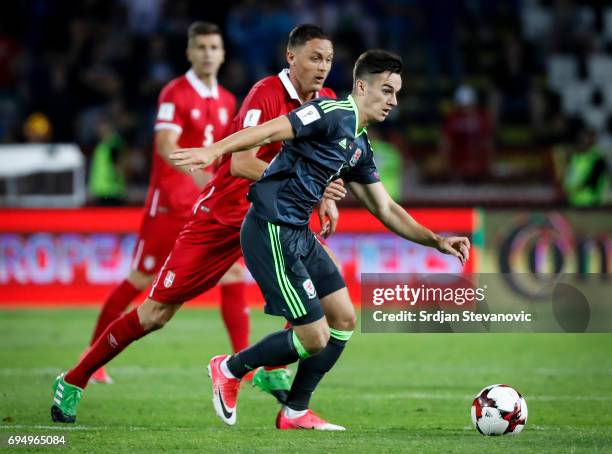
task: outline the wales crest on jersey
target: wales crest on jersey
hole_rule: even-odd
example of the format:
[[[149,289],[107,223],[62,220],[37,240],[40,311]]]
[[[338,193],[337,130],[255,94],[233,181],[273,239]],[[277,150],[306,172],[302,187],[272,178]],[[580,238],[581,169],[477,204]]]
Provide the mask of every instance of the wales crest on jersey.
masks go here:
[[[359,148],[357,148],[353,154],[349,162],[350,167],[354,167],[355,165],[359,160],[362,154],[362,150]]]

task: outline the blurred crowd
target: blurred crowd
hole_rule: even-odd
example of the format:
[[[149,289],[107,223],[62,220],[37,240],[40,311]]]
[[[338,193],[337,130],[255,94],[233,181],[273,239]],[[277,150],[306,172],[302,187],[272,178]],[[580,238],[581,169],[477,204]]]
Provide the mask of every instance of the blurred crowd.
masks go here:
[[[0,18],[0,142],[77,142],[87,155],[113,129],[126,149],[125,172],[130,185],[147,185],[157,95],[166,82],[189,69],[185,56],[187,26],[196,19],[216,22],[224,29],[227,57],[219,81],[241,99],[256,80],[283,68],[287,33],[298,23],[318,23],[333,37],[335,49],[334,65],[327,84],[343,96],[351,87],[351,69],[354,59],[366,48],[381,47],[400,53],[405,61],[404,84],[398,110],[376,133],[381,144],[388,144],[393,164],[411,184],[510,185],[545,182],[567,192],[565,179],[572,161],[570,154],[582,150],[584,134],[590,134],[604,161],[603,178],[608,179],[612,141],[612,87],[606,67],[612,72],[612,7],[601,1],[555,0],[292,0],[251,0],[222,2],[211,9],[207,2],[180,0],[33,0],[2,3]]]

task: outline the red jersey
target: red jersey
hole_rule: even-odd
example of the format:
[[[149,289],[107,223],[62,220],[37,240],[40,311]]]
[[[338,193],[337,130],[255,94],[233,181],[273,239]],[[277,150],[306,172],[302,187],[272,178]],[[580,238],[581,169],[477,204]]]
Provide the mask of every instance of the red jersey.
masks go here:
[[[232,133],[244,128],[258,125],[288,113],[297,108],[302,104],[295,88],[289,78],[289,70],[285,69],[275,76],[269,76],[259,81],[252,87],[232,123],[230,131]],[[249,186],[254,181],[243,178],[231,176],[231,155],[226,155],[209,183],[204,189],[199,199],[201,204],[203,201],[217,222],[221,224],[236,227],[240,227],[251,203],[246,198]],[[278,142],[260,147],[257,153],[259,159],[269,162],[276,156],[281,149],[282,144]],[[315,96],[336,98],[334,91],[328,88],[324,88]]]
[[[185,75],[172,80],[162,89],[158,103],[158,111],[154,130],[169,129],[179,133],[178,146],[182,148],[208,146],[226,136],[236,109],[236,101],[235,96],[218,84],[211,89],[205,86],[191,69]],[[149,216],[154,216],[158,212],[171,212],[182,217],[188,216],[200,190],[190,176],[179,171],[165,161],[155,149],[148,195],[145,206]]]

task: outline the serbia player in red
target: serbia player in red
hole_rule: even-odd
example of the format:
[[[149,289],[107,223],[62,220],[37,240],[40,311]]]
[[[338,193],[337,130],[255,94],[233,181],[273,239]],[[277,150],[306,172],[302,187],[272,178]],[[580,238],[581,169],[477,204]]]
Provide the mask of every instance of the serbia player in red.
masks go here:
[[[235,155],[223,161],[213,178],[206,186],[193,207],[192,215],[179,234],[173,249],[156,278],[149,296],[139,307],[120,317],[108,326],[74,368],[58,376],[54,384],[54,401],[51,409],[52,419],[57,422],[75,422],[78,403],[92,373],[112,359],[132,342],[165,325],[185,302],[213,287],[241,255],[240,238],[240,226],[249,206],[245,196],[252,180],[259,179],[267,165],[280,150],[280,144],[271,144]],[[324,88],[323,84],[331,68],[333,53],[332,43],[318,26],[302,25],[295,28],[288,37],[287,58],[290,68],[276,75],[265,78],[252,87],[230,129],[235,130],[256,125],[287,113],[316,96],[336,97],[332,90]],[[318,210],[325,234],[333,232],[338,216],[333,200],[327,199]],[[329,187],[326,195],[337,200],[345,195],[344,187]],[[230,407],[236,404],[227,402]]]
[[[151,179],[143,217],[129,275],[111,293],[102,307],[90,342],[91,346],[111,322],[120,316],[136,296],[149,287],[172,248],[181,229],[190,216],[192,207],[199,193],[210,178],[210,173],[200,172],[189,174],[179,170],[168,162],[168,154],[176,148],[209,145],[227,135],[236,107],[235,97],[217,83],[217,74],[224,59],[224,50],[220,29],[213,23],[195,22],[188,30],[187,58],[191,64],[191,68],[186,74],[171,81],[163,89],[159,98],[157,118],[155,124],[154,152]],[[221,309],[235,352],[248,346],[249,322],[244,295],[243,268],[236,263],[221,280]],[[92,381],[106,383],[113,381],[102,367],[91,376]]]

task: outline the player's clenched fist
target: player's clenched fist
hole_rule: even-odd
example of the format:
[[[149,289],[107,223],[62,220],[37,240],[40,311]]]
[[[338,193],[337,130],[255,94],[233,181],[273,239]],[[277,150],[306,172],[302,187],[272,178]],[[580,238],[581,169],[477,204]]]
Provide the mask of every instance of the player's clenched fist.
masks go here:
[[[188,148],[178,149],[169,154],[169,158],[173,161],[174,165],[179,166],[187,167],[190,172],[205,168],[212,164],[218,156],[215,150],[214,147],[203,148]]]

